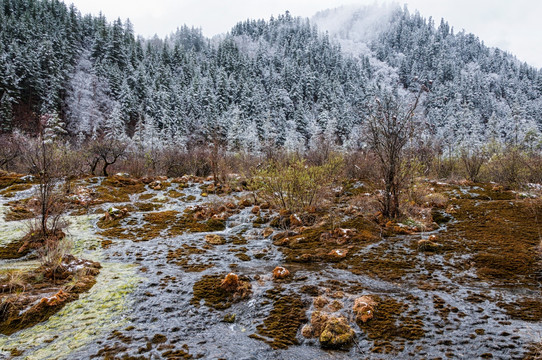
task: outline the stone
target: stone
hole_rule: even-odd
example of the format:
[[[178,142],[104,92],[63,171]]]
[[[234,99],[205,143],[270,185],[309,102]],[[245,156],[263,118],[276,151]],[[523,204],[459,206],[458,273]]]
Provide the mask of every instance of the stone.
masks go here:
[[[329,317],[326,313],[319,311],[314,311],[311,316],[311,320],[312,332],[313,337],[320,337],[321,334],[326,326],[327,323],[329,319]]]
[[[223,319],[223,322],[230,323],[234,323],[236,318],[236,314],[232,313],[230,314],[226,314]]]
[[[226,203],[225,206],[229,209],[235,209],[236,207],[236,205],[234,203],[230,202]]]
[[[330,259],[333,260],[340,260],[344,259],[347,255],[348,254],[348,250],[346,249],[334,249],[327,254]]]
[[[222,245],[226,243],[226,241],[224,237],[214,234],[209,234],[205,236],[205,240],[208,244],[215,245]]]
[[[274,230],[272,228],[268,227],[264,229],[263,233],[263,237],[267,237],[273,234]]]
[[[312,338],[314,337],[313,333],[313,329],[312,325],[308,324],[307,324],[303,326],[301,332],[302,336],[306,338]]]
[[[238,290],[239,286],[239,276],[233,273],[230,273],[226,275],[226,276],[221,282],[220,287],[224,290],[230,292],[234,292]]]
[[[441,245],[436,243],[430,239],[432,239],[432,237],[431,237],[427,239],[418,240],[418,250],[424,252],[437,252],[441,249]]]
[[[296,214],[291,214],[289,220],[290,218],[290,226],[293,227],[298,227],[303,225],[303,223],[299,216]]]
[[[120,219],[128,215],[128,211],[126,208],[120,209],[113,207],[112,207],[104,214],[105,218],[105,220],[113,220]]]
[[[164,185],[160,182],[162,181],[156,180],[158,181],[154,181],[149,184],[149,187],[154,190],[162,190],[163,186]]]
[[[59,290],[56,294],[50,297],[41,299],[41,303],[43,303],[49,306],[57,306],[63,303],[68,299],[69,296],[70,295],[62,290]]]
[[[286,209],[282,209],[279,211],[279,215],[282,216],[288,216],[292,213],[288,210]]]
[[[326,298],[322,296],[317,296],[319,297],[314,298],[313,303],[315,308],[320,310],[324,308],[329,302]]]
[[[290,276],[290,271],[287,269],[286,268],[277,266],[273,271],[273,278],[276,279],[284,279]]]
[[[251,211],[252,213],[253,214],[258,215],[260,212],[260,207],[258,206],[254,206]]]
[[[354,305],[353,307],[353,311],[356,316],[356,321],[360,321],[364,323],[373,318],[375,309],[377,305],[376,301],[372,297],[368,296],[362,296],[362,297],[355,299]]]
[[[349,229],[338,228],[334,230],[333,233],[336,237],[343,237],[347,239],[350,239],[354,234],[355,236],[355,230]]]
[[[240,201],[239,205],[246,207],[248,207],[252,205],[252,203],[249,198],[245,198]]]

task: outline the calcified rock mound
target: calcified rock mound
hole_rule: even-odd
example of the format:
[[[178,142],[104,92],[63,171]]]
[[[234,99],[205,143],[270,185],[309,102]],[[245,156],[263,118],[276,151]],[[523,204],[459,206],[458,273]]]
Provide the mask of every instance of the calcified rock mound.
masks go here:
[[[288,278],[290,275],[290,271],[287,269],[286,268],[277,266],[273,271],[273,278],[277,280]]]
[[[365,323],[373,318],[375,310],[377,303],[372,297],[368,296],[363,296],[356,299],[353,308],[353,310],[356,316],[356,321]]]
[[[301,331],[302,335],[307,338],[318,338],[322,347],[329,349],[338,349],[350,347],[354,339],[355,333],[348,323],[347,319],[341,316],[333,316],[321,311],[314,311],[311,316],[310,323],[304,326]]]
[[[344,317],[332,317],[327,321],[325,326],[319,338],[320,344],[323,348],[335,349],[339,349],[343,348],[348,347],[352,344],[355,336],[355,332],[349,325],[347,321]]]

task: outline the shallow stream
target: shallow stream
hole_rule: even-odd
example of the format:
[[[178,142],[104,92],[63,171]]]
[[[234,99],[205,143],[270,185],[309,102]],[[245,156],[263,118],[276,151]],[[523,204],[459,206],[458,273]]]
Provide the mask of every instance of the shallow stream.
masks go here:
[[[147,241],[111,239],[98,235],[100,214],[69,216],[71,224],[68,232],[74,243],[75,256],[98,261],[103,265],[95,287],[45,322],[8,336],[0,335],[0,357],[9,358],[14,348],[21,352],[20,359],[78,359],[132,356],[136,358],[166,358],[245,359],[349,359],[453,358],[462,359],[485,358],[514,359],[523,357],[529,344],[540,341],[542,323],[512,319],[497,303],[503,300],[511,302],[522,296],[540,297],[540,287],[498,287],[478,279],[472,268],[461,268],[463,258],[419,252],[416,245],[421,238],[427,238],[431,233],[400,236],[381,240],[365,247],[352,257],[389,259],[390,266],[399,267],[386,276],[386,269],[352,271],[355,261],[344,268],[328,263],[284,263],[284,254],[253,223],[256,218],[248,207],[227,219],[225,231],[212,232],[227,239],[225,244],[209,246],[205,241],[205,233],[186,233],[176,236],[163,235]],[[301,299],[308,318],[313,310],[312,300],[317,294],[340,301],[344,307],[336,312],[353,320],[352,307],[354,299],[362,295],[377,295],[401,304],[401,315],[397,317],[396,328],[415,326],[423,332],[415,339],[400,335],[381,342],[371,338],[370,333],[349,321],[356,332],[356,342],[349,350],[339,351],[322,350],[316,339],[304,339],[298,330],[294,344],[285,349],[274,349],[265,342],[250,337],[272,312],[275,302],[270,300],[268,290],[273,290],[281,296],[292,295]],[[246,276],[251,280],[252,296],[222,311],[193,302],[193,286],[205,275],[225,275],[230,272]],[[151,190],[147,185],[145,193],[156,195],[150,201],[163,207],[157,211],[175,210],[182,213],[187,207],[221,201],[236,201],[233,197],[201,196],[200,183],[180,190],[174,183],[167,190],[176,189],[187,196],[179,198],[167,197],[167,191]],[[24,221],[4,222],[7,199],[0,199],[0,245],[12,240],[24,233]],[[145,226],[142,212],[133,212],[122,221],[125,228]],[[278,283],[271,275],[275,266],[285,266],[292,274],[291,280]],[[0,268],[36,266],[36,261],[24,259],[14,261],[1,261]],[[235,323],[224,322],[225,314],[235,314]],[[104,238],[113,241],[109,246],[101,247]],[[28,191],[16,195],[21,198],[29,195]],[[126,205],[115,203],[116,209]],[[113,205],[103,204],[104,210]]]

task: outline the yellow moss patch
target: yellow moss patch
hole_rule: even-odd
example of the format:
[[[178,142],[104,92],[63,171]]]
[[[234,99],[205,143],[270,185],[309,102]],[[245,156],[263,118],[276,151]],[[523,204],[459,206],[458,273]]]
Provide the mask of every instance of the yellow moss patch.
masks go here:
[[[135,179],[127,178],[119,176],[113,176],[103,180],[100,186],[97,187],[95,191],[97,196],[96,203],[113,202],[126,202],[130,201],[130,195],[145,192],[145,185],[141,182]]]
[[[167,196],[173,198],[178,198],[183,196],[187,196],[185,194],[173,189],[167,192]]]
[[[15,184],[10,186],[4,190],[0,192],[0,195],[2,195],[5,197],[13,197],[17,192],[27,190],[31,188],[33,186],[30,184],[26,184],[22,183],[24,184]]]
[[[373,341],[374,345],[371,351],[377,353],[393,354],[402,348],[402,344],[406,341],[411,341],[418,340],[426,334],[423,328],[423,317],[412,311],[409,312],[407,304],[402,303],[390,297],[382,298],[374,295],[374,299],[377,304],[375,310],[373,318],[369,322],[357,321],[359,327],[366,333],[368,338]]]
[[[305,312],[305,306],[300,297],[294,294],[284,295],[280,294],[277,290],[269,290],[266,294],[273,302],[273,308],[268,317],[264,320],[263,324],[257,326],[257,334],[250,335],[250,337],[263,341],[270,345],[274,349],[284,349],[292,345],[296,345],[299,343],[297,339],[297,332],[301,325],[307,320]]]

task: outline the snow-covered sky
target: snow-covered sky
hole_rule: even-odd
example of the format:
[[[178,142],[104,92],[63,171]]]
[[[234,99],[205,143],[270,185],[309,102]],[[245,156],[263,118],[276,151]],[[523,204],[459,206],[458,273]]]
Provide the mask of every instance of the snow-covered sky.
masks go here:
[[[537,0],[360,0],[183,0],[62,0],[68,4],[73,3],[84,14],[88,13],[97,14],[101,11],[111,21],[119,17],[124,20],[129,17],[134,25],[135,32],[148,38],[156,34],[161,37],[170,33],[183,24],[201,28],[207,37],[226,32],[239,21],[258,18],[268,19],[272,15],[277,15],[289,10],[292,15],[297,16],[310,17],[318,11],[339,6],[356,4],[365,5],[376,3],[391,2],[408,5],[410,11],[419,10],[424,17],[433,16],[437,25],[443,16],[457,31],[464,29],[475,34],[489,46],[497,46],[516,55],[519,59],[542,69],[542,33],[540,25],[540,17],[542,13],[542,1]]]

